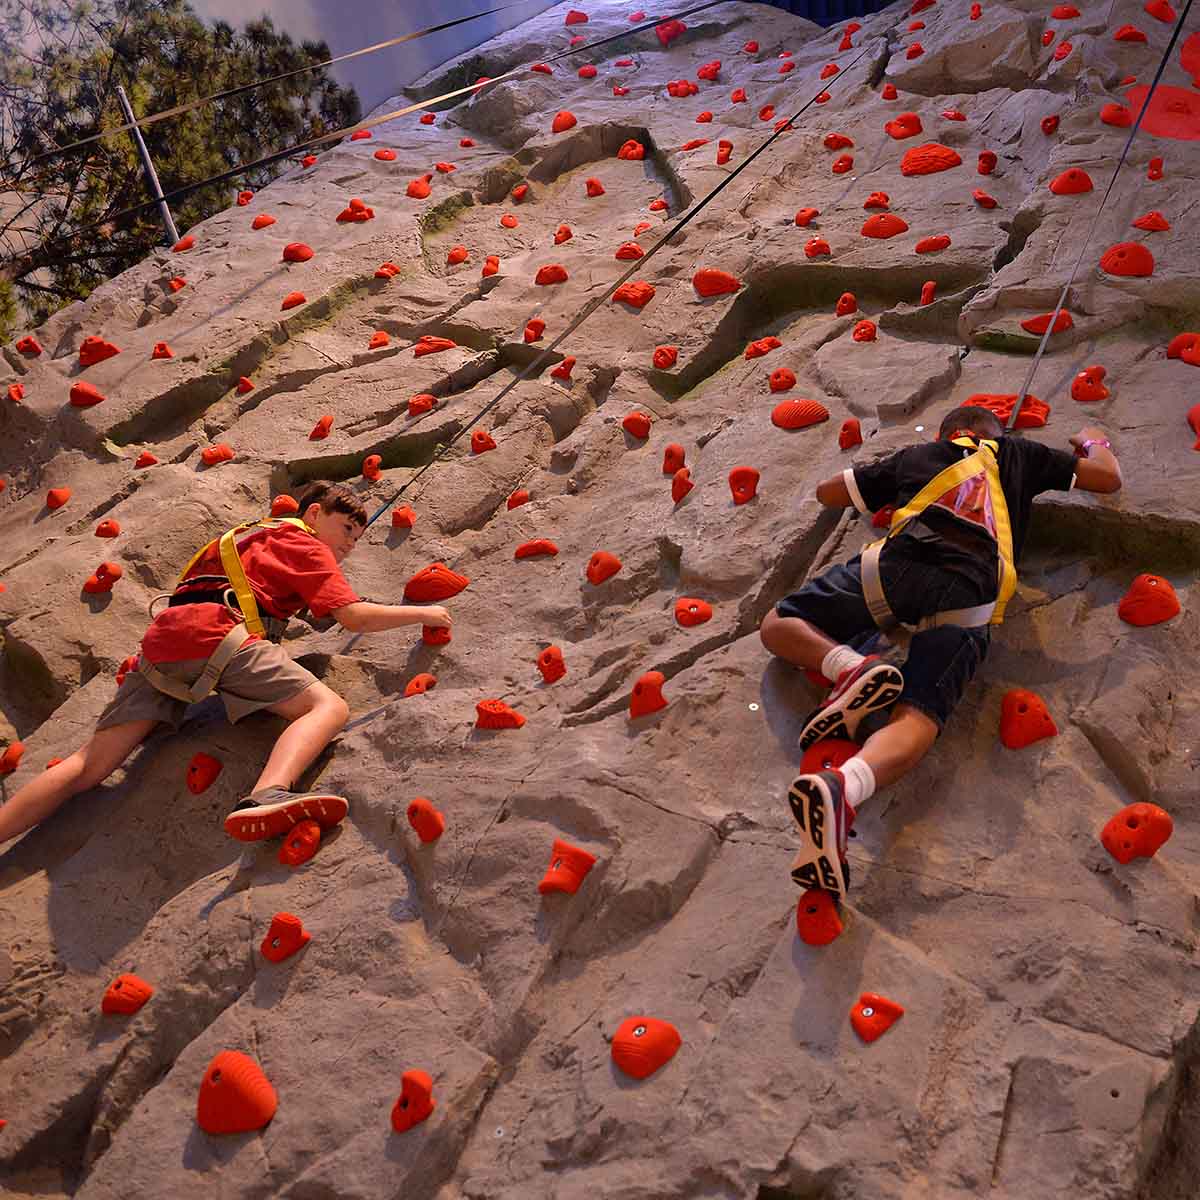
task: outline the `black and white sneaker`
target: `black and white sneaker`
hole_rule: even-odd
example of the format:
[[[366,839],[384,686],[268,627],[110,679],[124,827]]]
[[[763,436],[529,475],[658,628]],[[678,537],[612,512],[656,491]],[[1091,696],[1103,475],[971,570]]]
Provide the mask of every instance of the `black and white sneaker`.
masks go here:
[[[855,816],[844,799],[844,777],[839,769],[799,776],[789,788],[788,799],[793,817],[801,833],[801,846],[791,869],[792,879],[803,888],[818,888],[831,892],[838,901],[844,898],[850,884],[846,860],[847,837]]]
[[[854,740],[854,734],[863,718],[895,703],[903,690],[904,682],[902,672],[893,665],[882,661],[878,655],[867,656],[857,667],[843,671],[827,699],[808,718],[801,732],[799,743],[802,752],[824,737]]]

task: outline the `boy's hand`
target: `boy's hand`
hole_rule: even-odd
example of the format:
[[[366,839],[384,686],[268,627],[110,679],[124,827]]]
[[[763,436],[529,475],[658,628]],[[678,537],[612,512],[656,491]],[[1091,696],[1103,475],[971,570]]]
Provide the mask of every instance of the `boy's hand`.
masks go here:
[[[422,624],[439,628],[452,628],[452,619],[450,614],[444,606],[428,606],[423,609]]]
[[[1090,439],[1107,439],[1105,431],[1097,427],[1085,427],[1078,433],[1069,438],[1069,443],[1078,451],[1084,441]]]

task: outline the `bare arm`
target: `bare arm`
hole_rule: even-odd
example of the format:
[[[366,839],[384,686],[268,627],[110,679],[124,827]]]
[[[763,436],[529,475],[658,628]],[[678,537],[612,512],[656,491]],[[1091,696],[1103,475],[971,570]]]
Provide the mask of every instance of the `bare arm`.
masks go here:
[[[848,507],[853,503],[844,479],[840,473],[821,482],[816,489],[816,497],[821,504],[830,507]]]
[[[1091,445],[1084,456],[1078,458],[1075,468],[1075,486],[1083,490],[1100,493],[1114,493],[1122,488],[1122,478],[1118,461],[1111,451],[1100,445]],[[1077,449],[1087,438],[1105,438],[1104,432],[1097,427],[1086,427],[1068,440]]]
[[[366,601],[360,601],[332,610],[331,614],[342,627],[353,633],[379,632],[407,625],[419,624],[450,628],[451,616],[443,606],[412,606],[379,604]]]

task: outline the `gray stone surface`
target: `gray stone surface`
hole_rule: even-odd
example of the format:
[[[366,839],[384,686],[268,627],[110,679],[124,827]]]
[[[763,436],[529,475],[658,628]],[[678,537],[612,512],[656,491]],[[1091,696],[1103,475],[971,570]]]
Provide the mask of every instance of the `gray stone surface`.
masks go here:
[[[433,651],[407,630],[362,637],[296,620],[287,647],[350,702],[352,720],[312,775],[351,798],[351,817],[299,871],[224,837],[220,818],[253,781],[281,721],[261,714],[231,728],[212,702],[0,856],[0,1188],[12,1196],[288,1198],[890,1200],[971,1197],[1167,1200],[1194,1196],[1196,1111],[1199,693],[1194,681],[1200,468],[1185,421],[1200,375],[1164,349],[1197,313],[1193,225],[1198,143],[1139,137],[1070,292],[1076,330],[1052,340],[1031,389],[1053,409],[1046,428],[1022,435],[1059,446],[1083,424],[1103,423],[1120,450],[1126,484],[1118,495],[1049,494],[1039,502],[1019,590],[982,673],[931,756],[859,814],[846,933],[822,951],[797,941],[786,787],[795,772],[797,732],[817,693],[761,647],[756,626],[779,597],[864,544],[866,529],[817,505],[814,484],[838,470],[928,436],[946,410],[976,392],[1017,392],[1036,344],[1018,322],[1055,305],[1126,135],[1097,121],[1123,74],[1148,80],[1170,31],[1135,7],[1052,22],[1047,4],[939,1],[912,35],[905,5],[865,20],[854,42],[773,9],[731,2],[695,15],[668,50],[641,33],[443,106],[433,127],[412,116],[377,126],[198,227],[192,252],[160,251],[35,331],[47,353],[30,362],[6,345],[0,388],[21,379],[27,398],[2,410],[0,733],[28,745],[8,792],[84,741],[145,625],[145,608],[201,543],[312,477],[350,479],[373,511],[481,410],[626,267],[612,255],[648,219],[643,249],[744,160],[772,130],[759,108],[787,117],[824,86],[830,91],[634,274],[657,288],[641,313],[607,302],[481,420],[498,449],[475,457],[462,439],[402,497],[419,515],[409,533],[376,522],[346,567],[361,596],[398,602],[406,578],[435,560],[468,574],[449,647]],[[562,5],[432,73],[414,94],[435,94],[627,28],[630,5],[588,4],[589,24],[564,30]],[[262,1134],[210,1139],[193,1120],[203,1067],[222,1048],[253,1054],[279,1091],[279,1114]],[[684,1039],[673,1062],[641,1084],[619,1075],[608,1045],[621,1020],[639,1012],[672,1021]],[[1118,867],[1096,838],[1107,818],[1135,799],[1167,807],[1176,833],[1156,859]],[[1001,697],[1018,685],[1044,696],[1061,734],[1017,753],[997,740]],[[1169,624],[1138,630],[1117,619],[1117,600],[1143,570],[1170,578],[1185,610]],[[793,433],[772,426],[768,373],[785,365],[831,420]],[[576,896],[537,895],[554,837],[586,847],[599,861]],[[433,1075],[437,1111],[412,1133],[393,1135],[388,1115],[409,1066]],[[864,1046],[847,1017],[863,989],[896,998],[907,1012],[882,1040]],[[278,910],[299,914],[314,939],[296,959],[269,965],[257,947]],[[1104,277],[1095,265],[1109,243],[1133,239],[1152,245],[1159,266],[1149,280]],[[103,988],[129,969],[158,989],[133,1019],[101,1017]],[[940,175],[903,178],[899,156],[926,140],[954,146],[964,164]],[[886,190],[910,231],[883,242],[860,237],[866,194]],[[626,715],[633,682],[651,668],[666,674],[667,709],[634,723]],[[501,696],[529,718],[520,732],[476,732],[475,702]],[[675,507],[660,458],[667,441],[684,445],[696,488]],[[447,814],[443,839],[424,847],[404,819],[417,794]],[[1109,401],[1077,406],[1070,379],[1091,362],[1108,367]],[[737,274],[739,293],[702,301],[690,282],[701,265]],[[225,763],[214,787],[195,798],[183,775],[197,749]],[[126,569],[111,597],[84,597],[79,586],[102,558]],[[735,508],[725,480],[739,463],[761,470],[758,500]],[[686,100],[664,85],[719,57],[722,76]],[[122,354],[81,372],[76,349],[89,333],[114,340]],[[1070,165],[1090,171],[1095,192],[1058,198],[1048,182]],[[713,620],[688,630],[672,619],[679,595],[711,601]],[[583,574],[595,549],[618,553],[624,569],[598,589]],[[547,687],[534,660],[551,641],[563,647],[568,675]],[[854,171],[833,176],[824,134],[853,137]],[[925,134],[896,143],[882,125],[902,110],[920,113]],[[86,411],[65,404],[74,379],[91,380],[109,399]],[[404,188],[440,160],[457,164],[418,202]],[[842,453],[836,430],[849,415],[861,419],[866,444]],[[559,556],[514,562],[515,545],[551,537]],[[206,470],[198,452],[216,440],[233,445],[235,461]],[[414,360],[421,334],[454,338],[455,350]],[[335,223],[352,195],[375,208],[372,222]],[[656,421],[644,444],[619,425],[636,408]],[[1066,30],[1075,50],[1056,64],[1042,29]],[[1154,207],[1173,229],[1142,235],[1129,221]],[[299,239],[317,252],[306,264],[281,263],[282,246]],[[1127,19],[1148,31],[1148,47],[1111,40]],[[771,333],[783,347],[746,361],[745,343]],[[535,287],[539,266],[565,265],[566,284]],[[918,238],[945,232],[948,250],[915,256]],[[433,692],[402,698],[419,671],[439,677]],[[433,412],[409,419],[409,396],[438,395]],[[876,343],[852,342],[859,316],[879,324]],[[64,510],[44,509],[47,488],[74,488]],[[380,484],[358,475],[369,453],[385,460]],[[646,144],[644,162],[614,157],[629,137]],[[547,370],[566,353],[578,359],[569,384]],[[658,344],[680,348],[672,369],[651,366]],[[92,536],[102,516],[124,528],[113,543]],[[322,413],[336,418],[327,441],[306,440]],[[804,257],[814,233],[831,242],[830,258]],[[1000,157],[994,176],[975,174],[981,149]],[[567,134],[549,132],[558,109],[579,117]],[[857,295],[855,318],[832,312],[845,290]],[[718,137],[735,143],[729,166],[714,165]],[[1167,158],[1165,179],[1146,182],[1150,156]],[[522,331],[538,315],[548,329],[532,347]],[[803,206],[822,210],[809,230],[793,224]],[[1164,80],[1188,85],[1175,56]],[[145,447],[162,465],[132,468]]]

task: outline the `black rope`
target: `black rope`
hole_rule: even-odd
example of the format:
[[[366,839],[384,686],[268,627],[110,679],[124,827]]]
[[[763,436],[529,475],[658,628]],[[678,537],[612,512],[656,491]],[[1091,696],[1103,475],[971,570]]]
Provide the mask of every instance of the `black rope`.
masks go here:
[[[585,305],[562,332],[514,378],[467,424],[459,429],[431,460],[423,466],[388,500],[367,521],[368,527],[393,505],[399,497],[445,454],[454,443],[494,407],[514,388],[544,363],[560,344],[569,336],[625,282],[642,270],[646,262],[677,234],[751,163],[789,129],[795,121],[815,103],[818,92],[791,117],[784,122],[690,210],[640,258],[636,260],[611,283],[606,291]],[[868,53],[868,45],[837,76],[838,83]],[[822,92],[829,90],[823,85]]]

